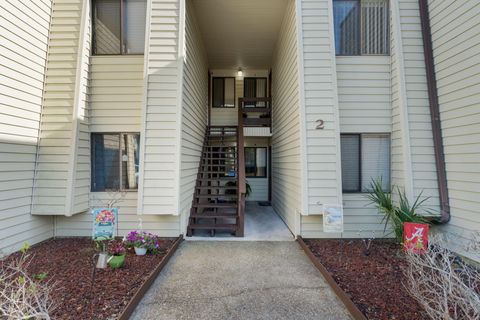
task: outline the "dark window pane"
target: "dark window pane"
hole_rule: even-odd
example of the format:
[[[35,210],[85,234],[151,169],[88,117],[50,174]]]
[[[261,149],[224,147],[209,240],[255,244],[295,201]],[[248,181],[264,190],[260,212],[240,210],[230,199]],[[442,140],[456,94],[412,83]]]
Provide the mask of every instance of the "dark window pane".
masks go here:
[[[360,135],[341,135],[341,155],[342,177],[342,181],[343,191],[351,192],[356,191],[360,191]]]
[[[224,107],[235,107],[235,78],[225,78],[224,81],[225,90],[224,101]]]
[[[360,23],[359,16],[360,12],[359,7],[359,2],[350,0],[335,0],[333,3],[334,25],[334,30],[336,53],[339,55],[358,55],[360,47],[359,43]]]
[[[94,29],[94,54],[121,54],[121,33],[120,20],[121,22],[120,0],[95,0],[94,5],[94,15],[93,19]]]
[[[123,9],[123,27],[122,29],[123,35],[124,53],[129,54],[143,54],[144,50],[145,38],[146,12],[146,0],[124,0]]]
[[[213,78],[213,107],[223,107],[224,105],[224,79],[222,78]]]
[[[119,155],[120,139],[120,135],[98,134],[92,134],[92,191],[118,190],[120,186],[120,160]]]
[[[247,98],[256,98],[256,85],[257,83],[255,78],[244,78],[244,97]],[[255,103],[253,102],[247,102],[243,105],[246,107],[255,107]]]
[[[139,158],[140,134],[122,134],[121,141],[122,168],[122,190],[131,189],[137,189],[138,187]]]

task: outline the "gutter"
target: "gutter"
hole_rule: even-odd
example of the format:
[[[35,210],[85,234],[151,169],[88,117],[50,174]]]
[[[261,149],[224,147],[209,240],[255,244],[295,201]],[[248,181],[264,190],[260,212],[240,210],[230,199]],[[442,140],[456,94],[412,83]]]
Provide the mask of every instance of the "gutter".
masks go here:
[[[427,82],[430,110],[434,146],[434,150],[437,173],[437,179],[439,192],[441,213],[440,218],[435,220],[434,223],[443,224],[448,223],[451,217],[450,210],[445,161],[444,148],[442,134],[439,103],[437,84],[435,73],[435,68],[429,15],[428,0],[418,0],[422,34],[424,49],[424,57],[425,61]]]

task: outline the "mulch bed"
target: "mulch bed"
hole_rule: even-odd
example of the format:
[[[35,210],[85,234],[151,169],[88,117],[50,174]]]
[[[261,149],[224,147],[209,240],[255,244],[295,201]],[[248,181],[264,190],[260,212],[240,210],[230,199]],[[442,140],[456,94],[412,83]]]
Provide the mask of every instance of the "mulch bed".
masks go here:
[[[150,274],[162,261],[164,256],[172,247],[176,238],[163,239],[160,245],[162,254],[141,256],[136,256],[133,250],[127,253],[125,264],[121,269],[96,269],[95,278],[92,285],[92,272],[94,268],[94,255],[97,251],[91,239],[85,238],[63,238],[49,240],[29,249],[29,254],[34,255],[28,271],[32,274],[48,273],[47,279],[56,283],[52,298],[57,307],[50,316],[54,319],[117,319],[131,299],[147,279]]]
[[[369,256],[364,254],[365,246],[361,240],[328,240],[304,239],[305,243],[320,262],[331,274],[337,283],[346,293],[364,315],[369,319],[397,319],[401,320],[428,319],[419,304],[409,295],[404,286],[405,280],[402,270],[406,267],[406,262],[399,245],[390,240],[376,240],[372,243]]]

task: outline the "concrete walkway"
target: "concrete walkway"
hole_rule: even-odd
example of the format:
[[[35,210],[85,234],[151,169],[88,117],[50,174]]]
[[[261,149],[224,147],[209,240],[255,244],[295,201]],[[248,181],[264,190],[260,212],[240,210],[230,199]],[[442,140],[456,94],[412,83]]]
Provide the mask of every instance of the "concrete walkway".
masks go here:
[[[137,320],[158,319],[315,319],[351,319],[349,313],[328,286],[320,274],[311,263],[296,242],[221,242],[189,241],[184,242],[140,303],[132,317]]]
[[[209,230],[201,231],[195,231],[195,237],[187,237],[186,240],[201,241],[275,241],[293,241],[294,237],[288,228],[271,206],[261,206],[255,201],[251,202],[246,202],[245,219],[245,232],[244,237],[236,237],[229,232],[217,231],[215,237],[211,237]]]

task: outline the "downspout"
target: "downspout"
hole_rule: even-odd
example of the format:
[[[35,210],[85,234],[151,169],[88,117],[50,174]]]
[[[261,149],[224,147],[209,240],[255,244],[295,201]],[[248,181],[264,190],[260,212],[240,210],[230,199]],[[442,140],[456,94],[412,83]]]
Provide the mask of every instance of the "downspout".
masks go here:
[[[434,61],[429,12],[428,4],[428,0],[418,0],[424,49],[424,54],[430,110],[436,166],[440,201],[441,217],[435,221],[435,223],[444,224],[449,222],[451,217],[450,211],[446,172],[445,160],[443,142],[441,125],[438,95]]]

